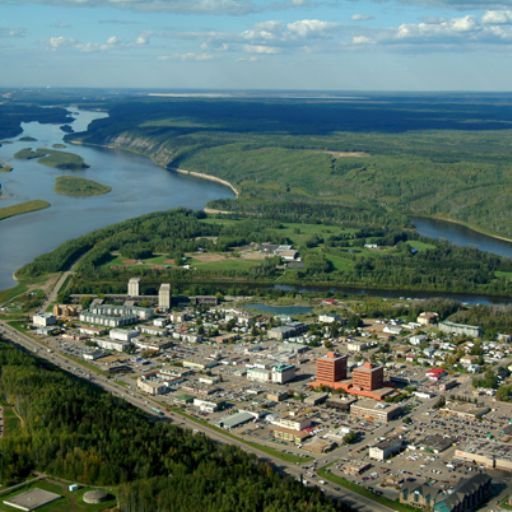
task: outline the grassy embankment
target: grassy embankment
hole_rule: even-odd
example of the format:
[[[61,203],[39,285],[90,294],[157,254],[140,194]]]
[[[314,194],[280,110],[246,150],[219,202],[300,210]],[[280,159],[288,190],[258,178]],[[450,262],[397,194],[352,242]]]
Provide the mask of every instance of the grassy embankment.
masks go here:
[[[89,167],[84,161],[82,157],[73,153],[44,148],[39,148],[35,150],[31,148],[27,148],[17,152],[14,156],[18,159],[25,160],[37,159],[38,162],[49,167],[65,170],[81,170]]]
[[[108,193],[112,190],[111,187],[102,184],[92,180],[71,176],[61,176],[56,178],[55,187],[55,191],[60,194],[75,197],[84,197],[100,195]]]
[[[8,218],[14,216],[36,211],[47,208],[51,206],[47,201],[41,200],[32,200],[6,207],[0,208],[0,221]]]

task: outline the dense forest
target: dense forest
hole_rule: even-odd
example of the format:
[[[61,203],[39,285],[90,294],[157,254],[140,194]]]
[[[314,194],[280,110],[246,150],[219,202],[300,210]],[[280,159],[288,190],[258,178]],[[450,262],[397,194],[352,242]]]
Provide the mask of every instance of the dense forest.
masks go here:
[[[36,470],[67,479],[93,485],[121,485],[118,498],[121,512],[163,511],[179,511],[196,512],[200,510],[215,512],[250,511],[282,511],[325,512],[349,509],[335,506],[318,490],[307,488],[291,478],[281,476],[268,464],[234,447],[218,444],[205,437],[161,421],[152,420],[140,411],[94,386],[65,374],[0,340],[0,399],[15,407],[23,422],[19,431],[0,439],[0,480],[4,483],[12,483],[24,479]]]
[[[512,190],[512,180],[510,155],[512,110],[510,98],[502,95],[452,96],[436,95],[418,96],[379,95],[340,101],[335,98],[318,100],[257,98],[210,99],[142,98],[104,102],[110,117],[93,122],[86,133],[69,135],[68,140],[77,140],[83,143],[118,147],[150,157],[161,166],[201,172],[217,176],[233,183],[240,192],[239,200],[228,204],[228,209],[238,211],[285,210],[290,203],[295,204],[293,216],[306,209],[321,222],[329,215],[321,210],[322,205],[337,214],[340,207],[372,217],[378,214],[384,223],[391,217],[418,215],[440,217],[459,221],[492,233],[512,237],[512,207],[508,199]]]
[[[66,270],[77,261],[76,272],[68,291],[76,293],[118,293],[124,290],[128,279],[134,275],[142,276],[153,294],[161,281],[171,280],[177,292],[191,292],[194,285],[200,285],[203,292],[214,293],[223,289],[222,284],[270,285],[279,284],[336,287],[361,287],[406,290],[441,291],[506,295],[512,293],[512,261],[472,249],[454,247],[447,243],[422,239],[411,229],[400,229],[394,226],[369,226],[356,228],[357,222],[350,218],[344,223],[325,225],[281,222],[277,213],[271,218],[249,217],[233,218],[209,218],[202,212],[176,210],[167,212],[150,214],[99,230],[64,244],[52,252],[37,258],[17,273],[18,278],[29,279],[48,273]],[[281,265],[277,257],[246,263],[239,258],[240,249],[263,242],[293,245],[301,255],[301,263],[294,266]],[[143,262],[156,255],[164,255],[173,265],[157,265],[115,266],[110,263],[117,257]],[[204,265],[192,258],[199,251],[223,255],[226,260],[217,265]],[[366,248],[368,244],[379,247],[373,250]]]

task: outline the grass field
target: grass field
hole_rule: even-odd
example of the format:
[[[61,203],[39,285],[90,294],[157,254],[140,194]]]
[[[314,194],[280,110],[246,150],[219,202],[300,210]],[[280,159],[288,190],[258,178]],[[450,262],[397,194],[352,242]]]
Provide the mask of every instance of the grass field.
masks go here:
[[[107,186],[95,181],[73,176],[60,176],[56,178],[55,187],[55,191],[60,194],[75,197],[84,197],[102,195],[108,193],[112,190],[111,187]]]
[[[47,208],[51,206],[47,201],[39,200],[33,200],[6,207],[0,208],[0,221],[14,216],[36,211]]]
[[[68,484],[49,478],[31,483],[12,492],[0,495],[0,511],[5,512],[11,512],[15,509],[4,504],[4,500],[8,499],[34,488],[38,488],[58,494],[62,497],[54,502],[37,509],[40,512],[98,512],[111,509],[116,506],[116,499],[114,498],[104,503],[97,505],[90,505],[83,502],[83,495],[92,488],[88,487],[83,487],[73,493],[68,490]],[[114,496],[114,492],[111,488],[106,490]]]
[[[27,286],[20,283],[13,287],[2,291],[0,291],[0,305],[4,304],[8,302],[14,298],[26,292],[27,290]]]

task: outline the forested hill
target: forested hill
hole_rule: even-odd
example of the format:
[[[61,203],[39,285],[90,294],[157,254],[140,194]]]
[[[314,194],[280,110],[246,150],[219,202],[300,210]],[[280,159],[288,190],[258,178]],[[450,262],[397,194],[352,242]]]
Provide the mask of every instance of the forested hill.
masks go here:
[[[0,339],[0,390],[2,402],[14,406],[23,426],[18,431],[0,439],[0,481],[4,484],[17,482],[36,470],[55,476],[86,484],[119,486],[119,509],[123,512],[150,510],[154,512],[231,512],[235,510],[242,512],[265,511],[330,512],[350,510],[344,507],[336,507],[317,489],[307,488],[291,478],[278,475],[272,467],[235,447],[217,444],[205,437],[163,422],[150,421],[142,412],[93,386],[46,365]]]
[[[249,212],[258,212],[268,204],[298,204],[310,209],[319,203],[326,214],[340,206],[369,212],[383,219],[411,215],[438,216],[466,223],[491,233],[512,236],[512,205],[509,200],[512,189],[512,159],[509,148],[512,143],[512,96],[477,96],[467,97],[426,95],[397,97],[379,96],[357,99],[227,99],[139,98],[129,101],[105,102],[111,117],[93,122],[87,133],[67,137],[86,143],[118,147],[148,156],[164,167],[177,167],[218,176],[231,182],[241,191],[240,201],[217,205],[224,209],[243,209]]]

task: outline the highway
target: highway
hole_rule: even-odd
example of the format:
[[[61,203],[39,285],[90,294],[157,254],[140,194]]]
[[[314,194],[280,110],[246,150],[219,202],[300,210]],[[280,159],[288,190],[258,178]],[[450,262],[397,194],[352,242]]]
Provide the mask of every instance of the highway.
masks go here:
[[[48,347],[43,340],[37,340],[17,330],[0,320],[0,332],[5,338],[57,366],[69,373],[92,382],[112,394],[126,401],[151,415],[155,415],[155,408],[160,409],[166,418],[177,425],[203,433],[213,440],[223,443],[234,445],[261,458],[269,461],[280,470],[297,479],[303,478],[311,484],[319,486],[326,494],[360,512],[389,512],[393,509],[346,489],[335,485],[327,481],[320,484],[321,479],[318,475],[310,476],[314,470],[334,461],[331,457],[327,456],[312,463],[301,465],[293,464],[271,456],[260,450],[230,436],[224,435],[219,431],[180,415],[166,411],[160,403],[144,395],[139,395],[131,389],[122,386],[100,374],[90,374],[89,370],[57,351]]]

